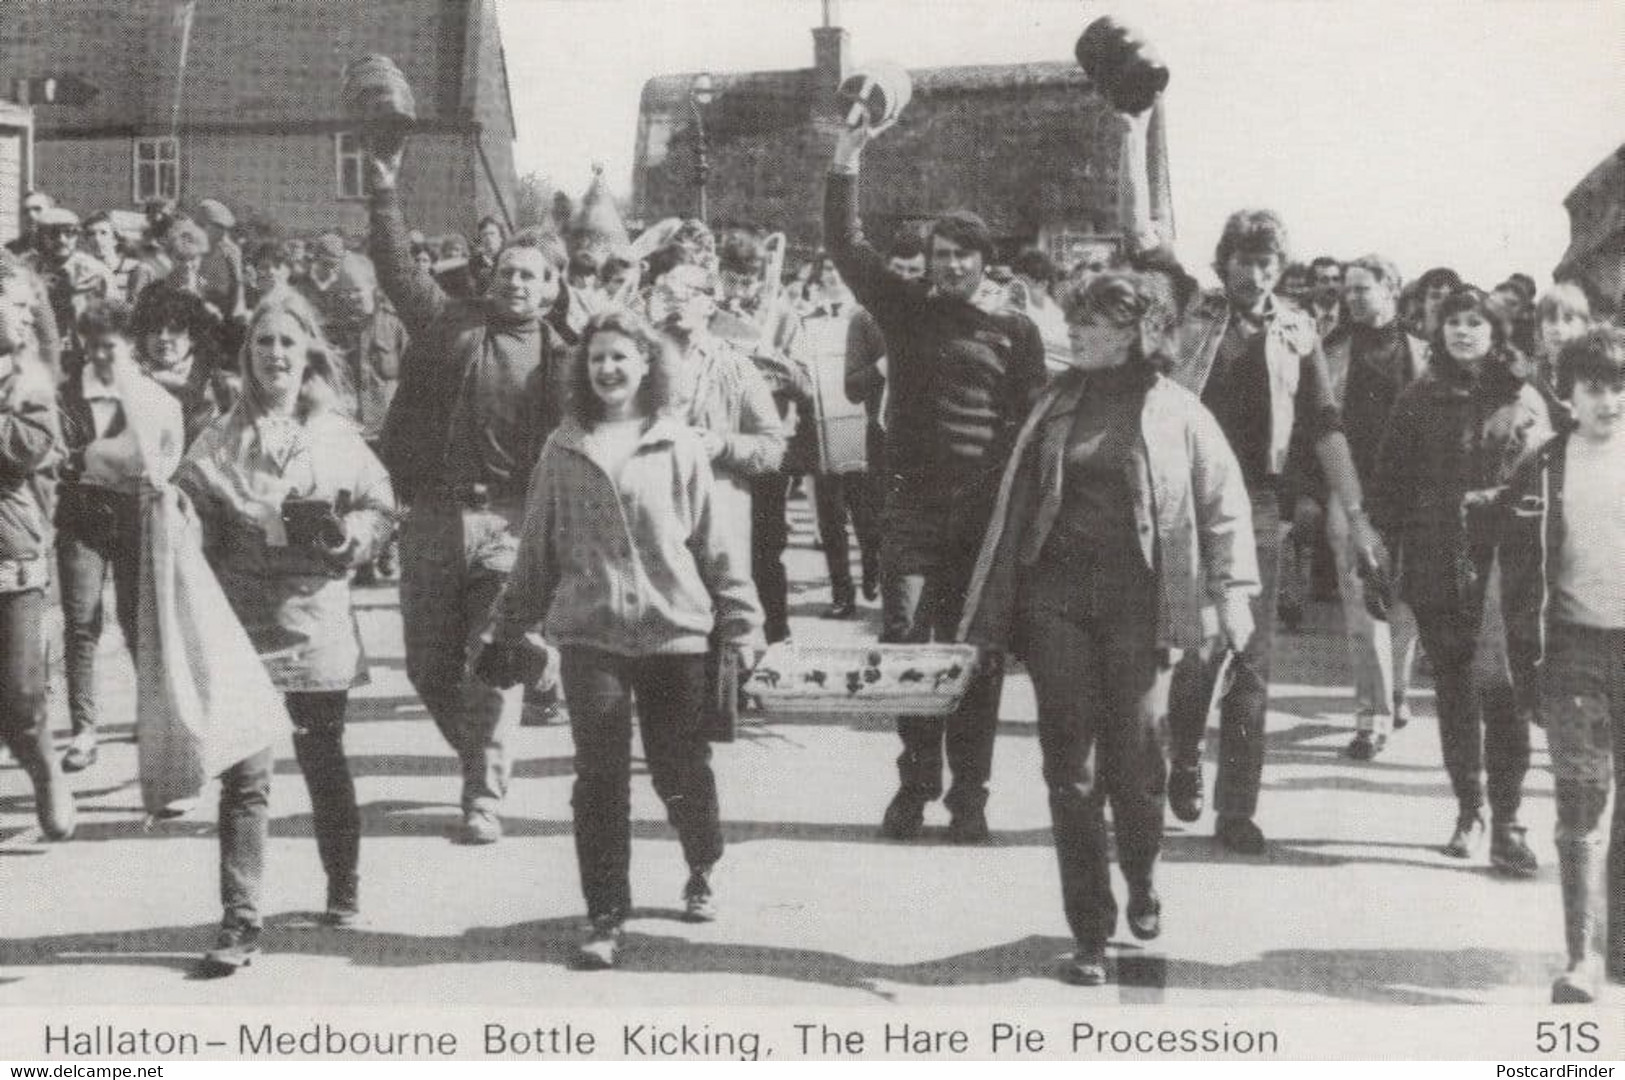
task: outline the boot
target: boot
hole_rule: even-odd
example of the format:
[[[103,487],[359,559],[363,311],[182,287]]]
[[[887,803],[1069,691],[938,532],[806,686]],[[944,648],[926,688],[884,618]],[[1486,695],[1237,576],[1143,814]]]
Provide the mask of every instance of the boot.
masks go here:
[[[1492,866],[1499,872],[1508,876],[1523,878],[1532,878],[1538,873],[1538,860],[1526,841],[1526,829],[1514,822],[1497,821],[1492,824],[1490,858]]]
[[[322,921],[330,926],[342,929],[354,926],[359,917],[358,889],[359,885],[358,875],[351,874],[329,877],[326,909]]]
[[[12,744],[13,753],[33,784],[38,825],[45,838],[54,841],[66,841],[72,837],[76,829],[76,810],[72,792],[56,761],[48,749],[42,748],[36,740],[24,739]]]

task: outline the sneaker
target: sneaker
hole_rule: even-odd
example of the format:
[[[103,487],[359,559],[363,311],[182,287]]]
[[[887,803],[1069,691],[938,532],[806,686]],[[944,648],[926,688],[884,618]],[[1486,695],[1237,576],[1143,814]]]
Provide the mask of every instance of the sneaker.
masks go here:
[[[948,827],[948,836],[953,843],[963,845],[980,845],[989,843],[992,838],[984,810],[978,808],[954,814]]]
[[[1408,696],[1403,693],[1396,693],[1394,697],[1394,706],[1392,727],[1396,731],[1401,730],[1408,726],[1412,719],[1408,702]]]
[[[1596,958],[1588,958],[1583,961],[1571,963],[1570,968],[1553,982],[1551,990],[1551,1004],[1591,1004],[1595,1001],[1600,989],[1601,976]]]
[[[1142,892],[1133,893],[1129,898],[1126,913],[1129,928],[1134,937],[1140,940],[1152,940],[1158,937],[1161,931],[1161,909],[1160,897],[1154,889],[1148,889]]]
[[[1215,839],[1220,845],[1238,854],[1253,855],[1263,854],[1266,849],[1266,842],[1261,830],[1251,819],[1238,816],[1220,816],[1216,824]]]
[[[1168,800],[1175,817],[1181,821],[1189,823],[1199,820],[1204,808],[1203,777],[1201,764],[1191,766],[1173,766],[1170,770],[1168,782]]]
[[[1472,857],[1482,843],[1485,827],[1482,817],[1475,812],[1459,816],[1453,833],[1446,845],[1442,848],[1442,853],[1448,857],[1460,859],[1467,859]]]
[[[577,946],[571,965],[577,970],[590,971],[611,969],[615,966],[623,935],[623,924],[619,916],[606,916],[593,920],[588,936]]]
[[[865,601],[872,602],[876,601],[879,595],[879,579],[878,570],[866,568],[862,572],[861,593]]]
[[[1385,749],[1387,740],[1385,736],[1368,731],[1358,731],[1345,750],[1345,756],[1357,761],[1371,761]]]
[[[352,876],[341,880],[330,879],[327,892],[327,905],[321,921],[331,927],[342,929],[353,927],[359,919],[358,888],[358,879]]]
[[[502,838],[502,828],[501,821],[493,811],[474,808],[467,813],[456,838],[458,842],[467,845],[485,845],[497,843]]]
[[[261,932],[258,927],[233,926],[221,928],[215,947],[205,954],[199,966],[201,974],[213,977],[227,976],[249,965],[260,950],[258,944]]]
[[[714,895],[706,872],[692,871],[683,891],[684,909],[684,921],[695,923],[706,923],[714,921],[718,915]]]
[[[1073,954],[1063,960],[1060,970],[1060,979],[1069,984],[1079,986],[1101,986],[1107,981],[1104,946],[1080,946]]]
[[[899,791],[885,811],[879,832],[883,838],[898,840],[911,840],[918,836],[923,824],[924,812],[924,802],[913,795]]]
[[[1526,829],[1517,825],[1496,823],[1491,832],[1490,861],[1493,868],[1505,875],[1521,878],[1534,878],[1538,871],[1538,859],[1525,841]]]
[[[76,773],[82,771],[95,764],[100,754],[95,730],[85,730],[74,736],[61,760],[61,767],[64,773]]]

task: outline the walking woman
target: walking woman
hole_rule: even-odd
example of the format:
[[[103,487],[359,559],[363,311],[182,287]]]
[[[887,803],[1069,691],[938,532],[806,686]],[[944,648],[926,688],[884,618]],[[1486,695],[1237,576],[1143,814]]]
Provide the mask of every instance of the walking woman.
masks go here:
[[[1248,496],[1236,461],[1216,422],[1197,398],[1161,374],[1167,363],[1161,341],[1177,310],[1167,276],[1148,272],[1113,272],[1095,278],[1067,307],[1075,369],[1059,376],[1043,394],[1018,436],[967,598],[960,638],[991,648],[1011,651],[1028,663],[1037,695],[1039,734],[1066,915],[1078,949],[1061,971],[1066,981],[1096,986],[1106,979],[1104,948],[1116,927],[1117,907],[1110,884],[1105,809],[1110,802],[1121,868],[1128,883],[1128,928],[1141,940],[1160,934],[1161,903],[1153,881],[1162,835],[1166,767],[1160,733],[1175,659],[1204,644],[1203,606],[1214,605],[1228,646],[1239,651],[1253,634],[1249,600],[1258,587]]]
[[[713,631],[723,647],[747,652],[760,646],[762,616],[751,577],[749,539],[724,517],[703,435],[670,416],[678,366],[673,350],[640,316],[618,309],[595,316],[586,327],[572,365],[570,412],[543,449],[531,483],[516,565],[501,604],[493,642],[478,661],[481,675],[496,686],[520,682],[522,636],[539,622],[547,642],[559,648],[575,747],[574,823],[578,861],[591,931],[577,951],[576,965],[590,970],[613,967],[630,905],[630,737],[634,696],[649,773],[680,839],[689,874],[683,893],[687,919],[706,922],[715,917],[709,873],[723,851],[716,787],[701,721],[706,689],[705,658]]]
[[[95,661],[103,626],[104,587],[110,576],[114,586],[116,616],[128,650],[135,655],[141,557],[142,487],[169,481],[185,450],[181,404],[140,369],[135,360],[135,339],[129,306],[113,299],[93,302],[78,323],[88,363],[60,386],[58,400],[66,460],[59,472],[56,551],[64,625],[65,664],[73,739],[61,762],[65,772],[83,771],[98,760],[98,712]]]
[[[1517,360],[1500,310],[1483,291],[1463,285],[1439,304],[1428,372],[1407,387],[1395,402],[1373,477],[1370,513],[1398,562],[1400,596],[1414,610],[1423,647],[1433,667],[1444,763],[1458,802],[1457,822],[1442,852],[1453,858],[1471,858],[1483,842],[1486,789],[1492,817],[1490,860],[1495,869],[1512,876],[1533,877],[1538,867],[1518,817],[1530,755],[1530,716],[1516,708],[1500,610],[1494,506],[1516,468],[1552,436],[1547,408],[1540,394],[1513,370]]]
[[[342,370],[308,301],[291,291],[279,293],[255,312],[246,331],[243,396],[232,411],[212,424],[191,448],[178,478],[203,521],[205,553],[233,610],[260,652],[293,720],[294,751],[310,795],[318,851],[327,879],[326,922],[339,927],[357,919],[360,824],[355,791],[342,743],[348,690],[364,676],[365,664],[351,606],[348,572],[370,560],[390,530],[395,505],[387,474],[343,412],[345,397]],[[220,823],[222,897],[225,914],[218,947],[206,957],[206,966],[225,973],[247,964],[257,950],[272,761],[268,750],[235,765],[222,776]]]
[[[18,263],[0,258],[0,738],[31,781],[40,829],[49,840],[67,840],[76,829],[73,796],[51,753],[42,619],[48,602],[51,486],[49,471],[59,449],[58,418],[49,368],[40,355],[40,341],[35,326],[38,292]]]

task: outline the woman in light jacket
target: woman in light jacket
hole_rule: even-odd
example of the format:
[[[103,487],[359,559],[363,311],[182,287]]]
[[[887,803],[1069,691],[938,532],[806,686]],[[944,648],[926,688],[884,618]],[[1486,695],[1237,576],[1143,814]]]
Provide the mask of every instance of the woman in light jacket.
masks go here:
[[[478,662],[482,677],[497,685],[517,683],[524,633],[540,622],[545,639],[562,651],[562,675],[576,749],[573,805],[578,863],[592,929],[575,956],[578,968],[613,967],[629,909],[631,700],[636,696],[644,752],[655,788],[679,837],[690,873],[682,894],[689,921],[708,921],[715,916],[709,874],[724,848],[710,750],[701,726],[706,687],[705,657],[713,630],[722,647],[749,652],[760,645],[762,616],[751,577],[749,540],[726,520],[702,435],[668,415],[677,371],[671,347],[639,315],[614,309],[589,321],[573,361],[569,415],[546,443],[532,478],[517,562],[502,601],[493,642]]]
[[[243,350],[244,394],[233,410],[213,423],[193,444],[177,478],[194,502],[203,523],[205,552],[232,608],[259,650],[276,687],[283,691],[294,728],[294,749],[311,798],[317,847],[327,878],[326,922],[344,927],[358,916],[359,812],[342,741],[348,690],[365,678],[365,662],[351,606],[348,572],[370,560],[390,530],[395,505],[387,473],[342,411],[346,392],[339,359],[323,338],[315,311],[298,293],[284,292],[261,304],[250,320]],[[226,911],[218,945],[205,964],[224,973],[246,964],[257,950],[271,764],[269,750],[235,765],[222,778],[220,817],[222,899]],[[289,527],[287,499],[323,501],[332,508],[323,528]]]
[[[1078,947],[1062,969],[1063,979],[1093,986],[1106,981],[1105,946],[1116,928],[1117,908],[1110,882],[1105,807],[1111,804],[1121,868],[1128,883],[1128,928],[1140,940],[1160,934],[1161,902],[1152,880],[1162,837],[1166,766],[1160,737],[1174,661],[1209,638],[1205,607],[1216,607],[1219,631],[1232,649],[1242,649],[1253,630],[1248,599],[1259,587],[1249,501],[1236,460],[1213,417],[1195,396],[1164,376],[1163,337],[1173,319],[1183,278],[1170,272],[1113,272],[1094,279],[1067,303],[1075,369],[1058,376],[1042,395],[1018,436],[969,590],[960,638],[1025,659],[1037,694],[1039,734],[1067,919]]]

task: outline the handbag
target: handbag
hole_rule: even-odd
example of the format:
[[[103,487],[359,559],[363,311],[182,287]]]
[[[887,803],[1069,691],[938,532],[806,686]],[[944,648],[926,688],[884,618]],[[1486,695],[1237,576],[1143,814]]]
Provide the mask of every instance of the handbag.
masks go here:
[[[738,651],[713,633],[705,663],[705,698],[702,704],[700,721],[701,733],[707,742],[730,743],[736,739],[739,711],[740,664]]]

